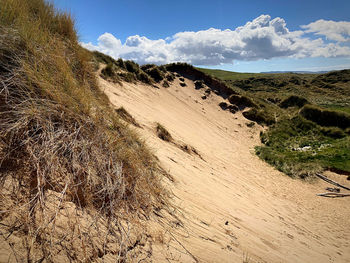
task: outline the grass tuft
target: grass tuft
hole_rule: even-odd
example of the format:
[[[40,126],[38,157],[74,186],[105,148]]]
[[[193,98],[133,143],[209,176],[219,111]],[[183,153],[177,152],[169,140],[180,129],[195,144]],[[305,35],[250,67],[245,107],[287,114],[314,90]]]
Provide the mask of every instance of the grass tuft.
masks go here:
[[[156,132],[158,137],[163,140],[168,142],[172,142],[173,140],[172,136],[171,135],[165,127],[159,123],[157,123],[156,126]]]
[[[124,107],[119,107],[121,108],[116,109],[116,113],[120,116],[120,118],[129,123],[137,127],[141,127],[134,118]]]

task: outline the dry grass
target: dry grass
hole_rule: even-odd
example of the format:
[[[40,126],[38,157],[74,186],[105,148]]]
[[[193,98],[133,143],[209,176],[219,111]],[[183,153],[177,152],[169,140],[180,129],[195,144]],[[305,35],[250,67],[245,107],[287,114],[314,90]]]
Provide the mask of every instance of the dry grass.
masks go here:
[[[157,123],[156,126],[156,132],[158,137],[163,140],[168,142],[172,142],[173,140],[172,136],[171,135],[165,127],[159,123]]]
[[[120,117],[121,118],[125,121],[135,126],[140,128],[141,127],[134,118],[124,107],[121,107],[117,109],[116,108],[116,112]]]
[[[30,262],[45,259],[52,261],[57,255],[63,255],[73,261],[90,261],[109,253],[118,261],[126,260],[141,241],[135,241],[138,217],[148,217],[154,207],[160,207],[166,200],[167,194],[162,187],[156,159],[137,136],[119,121],[118,116],[111,108],[105,95],[98,89],[90,60],[90,54],[79,46],[72,19],[69,15],[55,11],[53,6],[41,0],[24,1],[20,0],[3,0],[0,6],[0,182],[1,186],[0,237],[5,237],[17,260]],[[63,218],[69,218],[70,226],[61,228],[56,227]],[[111,243],[115,244],[113,254],[108,247]],[[62,215],[63,208],[71,213]]]

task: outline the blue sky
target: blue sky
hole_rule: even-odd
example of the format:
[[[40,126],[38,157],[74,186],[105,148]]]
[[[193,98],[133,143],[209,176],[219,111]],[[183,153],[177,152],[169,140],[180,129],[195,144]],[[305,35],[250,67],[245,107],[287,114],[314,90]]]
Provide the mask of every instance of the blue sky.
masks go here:
[[[99,50],[112,56],[135,60],[140,63],[155,63],[160,64],[175,61],[184,61],[201,66],[244,72],[254,72],[278,70],[309,70],[314,71],[350,68],[350,1],[335,0],[331,1],[286,1],[282,0],[246,1],[219,0],[215,1],[188,1],[124,0],[120,1],[102,0],[97,1],[87,0],[51,0],[58,8],[71,12],[75,19],[81,43],[87,48]],[[301,28],[302,24],[308,27]]]

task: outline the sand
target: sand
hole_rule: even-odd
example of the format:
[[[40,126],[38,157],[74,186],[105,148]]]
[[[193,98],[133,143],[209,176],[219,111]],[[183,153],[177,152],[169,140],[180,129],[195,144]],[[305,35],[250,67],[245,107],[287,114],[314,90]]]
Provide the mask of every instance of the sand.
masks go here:
[[[165,170],[174,178],[174,182],[165,179],[164,182],[173,194],[172,202],[174,206],[173,214],[178,218],[158,214],[149,225],[154,240],[152,257],[155,262],[243,262],[243,258],[248,258],[250,262],[350,262],[350,198],[341,198],[333,199],[315,196],[330,185],[320,180],[312,182],[293,179],[281,173],[258,158],[254,153],[254,146],[259,145],[259,132],[265,128],[256,124],[250,128],[245,125],[251,121],[246,120],[240,112],[234,114],[223,110],[217,105],[224,99],[212,93],[203,101],[204,90],[195,90],[193,82],[186,78],[187,87],[181,87],[177,80],[168,88],[126,83],[122,85],[110,83],[100,78],[100,85],[116,108],[122,106],[136,119],[142,128],[134,128],[153,150]],[[164,142],[155,135],[155,122],[160,123],[170,132],[176,143]],[[186,144],[195,148],[200,155],[186,153],[179,148],[178,144]],[[345,177],[328,172],[328,176],[344,184],[350,185]],[[160,226],[157,221],[165,222]]]

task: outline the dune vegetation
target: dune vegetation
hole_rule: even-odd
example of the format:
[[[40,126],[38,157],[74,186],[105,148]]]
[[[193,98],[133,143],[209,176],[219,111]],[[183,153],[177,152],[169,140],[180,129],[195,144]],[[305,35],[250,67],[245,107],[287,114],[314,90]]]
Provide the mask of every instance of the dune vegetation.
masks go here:
[[[242,113],[246,118],[268,126],[267,130],[261,134],[262,145],[256,147],[257,155],[281,171],[291,176],[295,176],[304,178],[326,169],[346,173],[350,172],[350,136],[349,132],[350,108],[350,70],[337,71],[324,74],[307,74],[285,73],[272,74],[256,73],[240,73],[217,70],[199,69],[205,73],[223,82],[235,92],[230,101],[239,106],[242,102],[242,98],[246,97],[250,101],[243,103],[251,108]]]
[[[92,261],[108,254],[119,260],[129,258],[140,242],[138,238],[142,233],[142,229],[136,230],[142,219],[147,217],[152,211],[166,203],[167,194],[162,185],[157,160],[136,134],[120,121],[120,116],[110,106],[109,100],[99,89],[95,78],[93,56],[79,45],[73,19],[68,14],[57,11],[52,5],[42,0],[2,0],[0,7],[0,180],[1,184],[0,213],[0,234],[16,260],[34,262],[62,257],[75,261]],[[133,71],[132,76],[142,77],[137,66],[130,62],[124,62],[123,67]],[[104,73],[113,78],[113,69]],[[128,222],[134,222],[131,228]],[[64,217],[62,210],[67,212]],[[74,220],[79,214],[79,220]],[[112,249],[110,243],[115,244]]]

